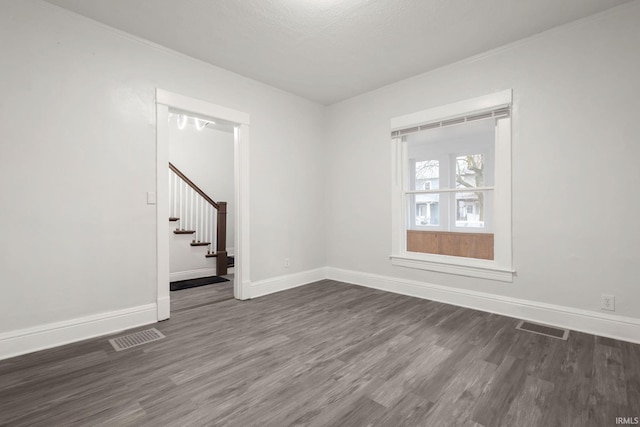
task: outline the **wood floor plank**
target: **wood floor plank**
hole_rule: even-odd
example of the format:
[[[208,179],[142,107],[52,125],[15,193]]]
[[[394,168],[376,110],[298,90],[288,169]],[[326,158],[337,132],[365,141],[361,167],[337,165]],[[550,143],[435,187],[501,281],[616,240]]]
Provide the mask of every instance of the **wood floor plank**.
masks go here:
[[[371,394],[372,399],[384,406],[388,408],[396,404],[406,392],[413,392],[417,384],[422,384],[422,381],[432,376],[434,371],[438,370],[440,365],[450,356],[451,350],[436,346],[424,347],[424,351],[415,354],[415,358],[401,371],[398,372],[391,378],[384,383],[383,387]]]
[[[554,386],[551,382],[545,381],[529,375],[526,378],[523,389],[512,402],[506,415],[502,420],[501,425],[506,427],[515,426],[534,426],[541,425],[542,418],[552,404],[550,400]]]
[[[474,409],[472,416],[472,420],[480,424],[487,426],[496,426],[500,425],[507,414],[512,403],[522,391],[527,375],[527,366],[526,361],[507,356],[499,366],[490,382],[490,386],[480,397]]]
[[[593,425],[589,420],[588,404],[593,374],[593,365],[595,337],[591,335],[572,331],[563,347],[562,357],[559,363],[553,367],[554,376],[553,380],[554,388],[551,398],[553,404],[543,418],[541,425],[556,426],[568,426],[577,427]]]
[[[473,410],[479,399],[488,389],[495,374],[497,366],[480,359],[473,359],[467,366],[455,373],[455,377],[447,386],[435,404],[433,410],[427,414],[425,425],[462,425],[477,424],[472,419]]]
[[[346,408],[334,418],[330,419],[326,424],[323,419],[322,424],[312,423],[309,425],[327,426],[325,425],[344,426],[373,426],[379,418],[383,416],[385,408],[381,405],[365,396],[361,396],[356,402]]]
[[[593,367],[594,373],[591,392],[589,398],[589,419],[593,425],[605,425],[615,423],[615,418],[626,412],[627,392],[622,359],[622,350],[617,346],[613,346],[596,343],[594,350]]]
[[[437,402],[442,393],[449,383],[455,378],[457,374],[472,362],[476,354],[476,348],[469,344],[461,344],[453,349],[444,361],[439,365],[437,369],[431,371],[428,376],[422,378],[416,382],[413,388],[413,393],[433,402]]]
[[[379,426],[413,426],[424,425],[424,421],[433,408],[434,403],[413,394],[410,392],[403,395],[401,399],[391,408],[386,410],[383,416],[377,420],[374,425]]]
[[[255,426],[471,426],[475,427],[514,426],[588,426],[615,425],[615,416],[640,417],[640,345],[571,331],[567,342],[516,330],[516,319],[328,280],[323,281],[245,302],[218,298],[232,296],[232,282],[172,292],[172,318],[155,325],[167,338],[120,352],[114,351],[105,336],[0,362],[0,425],[15,426]]]
[[[627,401],[627,405],[621,415],[624,417],[630,417],[635,416],[632,414],[640,414],[640,345],[637,345],[625,342],[620,342],[621,344],[622,357],[624,370],[624,380],[626,381]]]

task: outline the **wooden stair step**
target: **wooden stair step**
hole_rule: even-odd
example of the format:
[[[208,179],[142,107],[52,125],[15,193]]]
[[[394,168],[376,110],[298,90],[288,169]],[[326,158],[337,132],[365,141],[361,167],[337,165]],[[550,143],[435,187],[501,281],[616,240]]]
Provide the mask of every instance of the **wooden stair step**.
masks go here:
[[[191,246],[207,246],[211,244],[210,242],[191,242]]]
[[[169,217],[169,221],[171,222],[175,222],[180,220],[180,218],[176,217]]]
[[[195,232],[195,230],[173,230],[174,234],[194,234]]]
[[[234,267],[234,263],[235,257],[231,256],[228,256],[227,258],[228,262],[227,266],[230,268]],[[220,254],[218,253],[209,253],[204,256],[208,258],[212,257],[216,257]]]

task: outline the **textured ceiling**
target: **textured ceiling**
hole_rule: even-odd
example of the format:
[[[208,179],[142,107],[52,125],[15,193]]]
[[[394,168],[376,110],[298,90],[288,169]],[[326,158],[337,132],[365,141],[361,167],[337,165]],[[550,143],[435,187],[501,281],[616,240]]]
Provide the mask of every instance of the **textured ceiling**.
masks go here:
[[[500,46],[629,1],[627,0],[238,0],[46,0],[52,3],[130,33],[226,69],[324,104],[330,104],[382,86]]]

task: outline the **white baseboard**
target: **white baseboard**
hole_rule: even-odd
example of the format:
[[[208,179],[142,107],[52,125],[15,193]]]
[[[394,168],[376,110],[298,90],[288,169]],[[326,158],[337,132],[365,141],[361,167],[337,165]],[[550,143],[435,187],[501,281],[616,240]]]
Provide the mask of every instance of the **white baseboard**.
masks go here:
[[[170,280],[171,282],[175,281],[186,280],[204,277],[212,276],[216,276],[216,268],[202,268],[200,269],[190,270],[170,273]]]
[[[157,321],[166,320],[170,318],[170,296],[165,296],[167,297],[162,297],[158,298],[157,303]]]
[[[450,304],[574,330],[640,344],[640,319],[600,313],[568,307],[525,300],[397,278],[329,267],[325,267],[250,283],[250,296],[254,298],[289,289],[325,279],[330,279],[396,293]],[[156,303],[94,315],[0,334],[0,360],[120,331],[156,322],[168,307],[159,307]]]
[[[68,320],[0,334],[0,360],[33,352],[63,345],[144,325],[155,323],[158,317],[156,303],[141,306]]]
[[[427,299],[516,318],[560,327],[587,333],[636,343],[640,343],[640,319],[601,313],[563,306],[513,298],[415,281],[336,268],[326,267],[327,278],[395,293]]]
[[[285,290],[315,282],[326,278],[326,273],[325,268],[320,268],[297,273],[291,274],[254,282],[250,283],[250,297],[253,298],[262,296]]]

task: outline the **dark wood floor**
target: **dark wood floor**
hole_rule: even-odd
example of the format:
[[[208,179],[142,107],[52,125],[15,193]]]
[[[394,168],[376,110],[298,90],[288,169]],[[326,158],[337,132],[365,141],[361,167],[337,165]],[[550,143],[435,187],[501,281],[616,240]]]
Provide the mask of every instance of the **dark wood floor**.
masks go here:
[[[230,425],[237,426],[368,426],[616,426],[615,417],[640,417],[640,346],[572,331],[567,342],[516,330],[517,320],[505,317],[330,281],[325,281],[245,302],[229,300],[231,282],[172,293],[172,319],[155,325],[167,338],[122,352],[114,352],[105,337],[32,354],[0,362],[0,424],[14,426],[129,425],[168,426]]]

